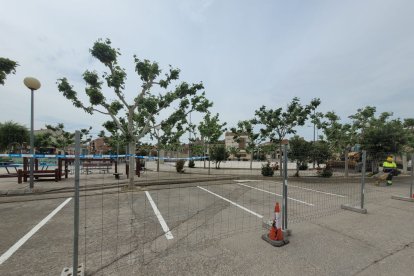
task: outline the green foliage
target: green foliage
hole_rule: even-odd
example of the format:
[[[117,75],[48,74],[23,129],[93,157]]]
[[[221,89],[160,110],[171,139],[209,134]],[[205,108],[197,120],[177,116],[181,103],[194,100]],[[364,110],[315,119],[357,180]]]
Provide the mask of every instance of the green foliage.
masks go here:
[[[135,70],[141,82],[137,87],[139,89],[133,89],[132,102],[128,103],[124,93],[127,75],[125,71],[118,63],[119,49],[113,48],[110,39],[100,39],[95,42],[90,50],[91,55],[97,59],[106,67],[106,71],[101,74],[88,70],[83,74],[86,85],[85,92],[89,99],[87,103],[82,102],[66,78],[57,79],[58,90],[78,108],[82,109],[86,112],[92,114],[96,112],[105,115],[110,119],[102,125],[113,135],[118,135],[128,144],[131,151],[143,136],[148,134],[155,138],[156,127],[161,126],[162,134],[156,136],[161,143],[176,145],[188,128],[187,116],[191,111],[206,112],[213,104],[205,98],[203,83],[189,84],[183,81],[171,88],[174,82],[179,79],[180,70],[170,67],[168,72],[163,76],[158,63],[147,60],[141,60],[134,56]],[[107,96],[102,86],[103,82],[113,91],[113,95]],[[131,174],[129,180],[132,187],[135,175]],[[134,166],[135,159],[131,158],[129,166]]]
[[[212,143],[217,142],[220,137],[226,129],[226,128],[223,127],[228,123],[225,123],[225,122],[221,124],[219,118],[218,119],[219,114],[218,113],[214,116],[211,116],[211,112],[207,112],[203,119],[203,121],[199,123],[198,129],[201,135],[206,143]]]
[[[254,131],[254,127],[253,120],[245,120],[243,121],[239,121],[236,129],[235,127],[231,128],[231,132],[234,134],[233,139],[234,141],[239,142],[240,142],[241,138],[241,136],[247,136],[247,145],[246,150],[248,153],[252,153],[260,143],[262,140],[263,142],[263,138],[259,133],[255,133]]]
[[[314,160],[318,166],[325,163],[331,158],[332,158],[332,152],[327,141],[320,140],[313,143],[312,141],[312,144],[310,156],[312,161]]]
[[[227,160],[227,159],[229,156],[229,154],[225,147],[225,145],[215,145],[210,148],[210,159],[214,161],[216,166],[215,165],[216,169],[219,169],[220,167],[220,163],[223,161]]]
[[[190,168],[194,168],[195,167],[195,163],[194,160],[190,160],[188,166]]]
[[[295,97],[288,105],[284,112],[282,108],[272,109],[268,109],[264,106],[254,112],[256,117],[252,122],[255,124],[260,124],[264,126],[260,130],[262,137],[266,138],[270,138],[271,141],[276,141],[280,142],[284,139],[286,135],[291,134],[295,134],[296,132],[295,128],[298,126],[303,126],[310,113],[318,107],[320,103],[320,99],[313,99],[309,105],[304,106],[300,104],[299,98]]]
[[[182,173],[184,172],[183,168],[184,169],[185,160],[179,159],[181,160],[177,160],[176,163],[176,170],[178,173]]]
[[[13,74],[15,74],[16,68],[18,65],[18,63],[14,61],[7,58],[4,58],[0,57],[0,84],[3,85],[5,84],[5,80],[7,76],[8,75],[12,73]]]
[[[307,170],[308,168],[308,164],[306,163],[301,163],[298,168],[300,170]]]
[[[327,178],[331,177],[333,174],[333,172],[331,168],[330,167],[326,167],[320,172],[319,176]]]
[[[308,162],[310,158],[311,148],[311,143],[306,141],[305,139],[296,135],[295,136],[291,138],[289,142],[290,148],[288,155],[289,159],[296,161],[297,171],[296,173],[298,177],[299,175],[300,166]],[[306,167],[307,169],[307,164]]]
[[[271,166],[269,161],[264,165],[262,165],[261,172],[262,175],[265,176],[273,176],[274,172],[274,171]]]
[[[64,130],[64,125],[63,123],[59,123],[55,126],[50,125],[46,125],[46,128],[51,131],[51,135],[49,137],[48,146],[53,146],[53,147],[65,150],[68,146],[74,143],[74,133],[71,133]]]
[[[20,144],[29,142],[29,130],[24,126],[19,124],[12,121],[7,121],[4,123],[0,123],[0,152],[4,151],[8,148],[9,144],[15,143],[19,143]]]

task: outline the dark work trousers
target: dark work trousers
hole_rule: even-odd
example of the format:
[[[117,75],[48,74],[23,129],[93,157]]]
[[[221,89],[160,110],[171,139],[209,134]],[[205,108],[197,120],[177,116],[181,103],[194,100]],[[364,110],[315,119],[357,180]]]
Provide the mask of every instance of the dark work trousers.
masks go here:
[[[391,181],[393,177],[394,171],[394,169],[392,168],[385,168],[384,167],[383,172],[388,173],[388,175],[386,179],[388,182],[388,180]]]

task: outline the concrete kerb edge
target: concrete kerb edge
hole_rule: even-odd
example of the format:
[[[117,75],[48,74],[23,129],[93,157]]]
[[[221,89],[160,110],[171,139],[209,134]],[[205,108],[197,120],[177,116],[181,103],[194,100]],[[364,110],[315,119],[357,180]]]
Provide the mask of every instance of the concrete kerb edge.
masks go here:
[[[207,178],[194,178],[184,179],[178,180],[174,179],[158,180],[142,182],[135,182],[135,187],[146,187],[156,185],[160,185],[181,184],[197,182],[204,182],[225,180],[229,180],[238,179],[238,177],[230,176],[225,177]],[[27,190],[0,190],[0,196],[4,197],[11,196],[15,196],[48,194],[61,193],[67,193],[74,192],[74,189],[71,187],[65,187],[57,189],[45,189],[37,188],[33,191]],[[79,189],[82,191],[88,191],[108,189],[113,189],[119,187],[121,188],[128,185],[129,181],[123,181],[121,182],[113,182],[103,186],[99,184],[100,185],[94,185],[87,188],[84,186]]]

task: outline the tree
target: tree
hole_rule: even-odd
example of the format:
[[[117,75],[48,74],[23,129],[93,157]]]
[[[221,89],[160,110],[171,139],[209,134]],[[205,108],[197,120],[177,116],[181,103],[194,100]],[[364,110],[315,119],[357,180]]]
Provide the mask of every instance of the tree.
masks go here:
[[[299,170],[300,166],[305,164],[309,161],[310,157],[311,149],[311,143],[310,143],[303,138],[296,135],[289,140],[290,149],[288,155],[289,159],[296,161],[296,176],[299,176]]]
[[[211,116],[211,112],[207,112],[204,117],[202,122],[199,123],[198,129],[203,141],[204,141],[204,145],[207,145],[207,151],[209,151],[209,148],[212,143],[217,142],[220,137],[226,129],[226,128],[223,127],[227,124],[225,122],[221,124],[219,118],[218,119],[219,114],[218,113],[214,116]],[[209,174],[210,172],[210,157],[209,159]],[[204,148],[204,154],[205,152],[205,146]]]
[[[74,138],[75,134],[65,131],[63,123],[59,123],[55,126],[46,124],[46,128],[51,131],[51,145],[58,149],[62,149],[64,153],[65,153],[68,146],[74,144]]]
[[[252,120],[245,120],[243,121],[239,121],[237,125],[237,128],[231,128],[232,133],[234,133],[233,139],[237,142],[240,142],[242,136],[247,136],[248,141],[247,142],[246,152],[250,153],[251,154],[250,163],[250,170],[252,170],[253,154],[257,147],[263,139],[260,133],[256,133],[254,132]]]
[[[269,138],[271,142],[276,142],[279,146],[280,153],[282,152],[282,140],[289,134],[295,134],[296,132],[295,128],[298,126],[303,126],[308,117],[320,104],[320,100],[317,98],[313,99],[308,105],[304,106],[301,104],[299,98],[294,97],[284,112],[282,108],[272,109],[268,109],[264,106],[254,112],[256,117],[253,121],[254,124],[260,124],[263,126],[260,130],[261,136],[264,138]],[[280,154],[280,164],[282,165],[282,155]],[[282,175],[282,167],[280,165],[280,175]]]
[[[229,154],[232,155],[238,159],[240,158],[240,149],[237,147],[232,147],[234,146],[228,148],[228,150]]]
[[[328,144],[332,151],[336,152],[341,154],[346,147],[352,145],[356,142],[356,135],[353,127],[349,124],[344,124],[340,123],[340,117],[332,111],[325,114],[325,121],[321,123],[321,128],[322,128]]]
[[[134,55],[135,70],[141,81],[140,89],[134,93],[132,102],[128,104],[125,92],[126,71],[118,64],[119,50],[112,47],[110,39],[96,41],[90,51],[92,56],[99,60],[108,70],[101,76],[95,71],[85,71],[83,78],[87,85],[85,91],[90,103],[83,103],[65,77],[58,80],[58,90],[77,107],[90,114],[97,112],[108,116],[110,120],[104,123],[104,127],[112,134],[119,130],[128,144],[130,154],[135,155],[136,145],[150,130],[160,125],[166,126],[172,129],[175,127],[179,132],[182,125],[186,120],[186,116],[190,111],[204,112],[212,105],[205,97],[205,92],[200,93],[204,88],[202,82],[190,85],[185,82],[178,83],[173,90],[162,94],[160,90],[166,91],[179,77],[180,70],[170,66],[168,73],[161,79],[161,71],[157,62],[152,62],[148,60],[141,60]],[[104,81],[109,89],[113,90],[114,94],[107,98],[104,94],[103,85]],[[134,172],[130,169],[129,180],[129,188],[134,187]],[[135,158],[129,158],[129,168],[134,168]],[[165,119],[157,121],[162,110]],[[160,87],[156,95],[153,91],[154,87]],[[174,111],[170,111],[174,104],[178,108]]]
[[[3,85],[5,84],[5,80],[8,74],[15,74],[18,63],[14,61],[7,58],[0,57],[0,84]]]
[[[217,169],[221,168],[220,167],[221,162],[227,160],[227,159],[229,156],[229,154],[225,147],[225,145],[214,145],[211,147],[210,154],[210,159],[214,161],[215,163],[215,168]]]
[[[319,168],[320,164],[326,163],[332,156],[332,153],[327,142],[322,140],[318,140],[311,144],[311,156],[313,161],[314,159],[316,163],[318,168]]]
[[[0,151],[5,151],[8,147],[10,144],[15,143],[21,144],[26,143],[29,141],[29,130],[24,126],[19,124],[12,121],[7,121],[4,123],[0,123]]]
[[[405,118],[404,121],[403,125],[407,132],[407,144],[405,148],[405,151],[408,152],[413,152],[414,150],[414,118]]]

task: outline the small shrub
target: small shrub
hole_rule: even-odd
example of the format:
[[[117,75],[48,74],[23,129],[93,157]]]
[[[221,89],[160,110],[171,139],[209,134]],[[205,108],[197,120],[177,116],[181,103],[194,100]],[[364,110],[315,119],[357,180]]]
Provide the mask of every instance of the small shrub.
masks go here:
[[[178,173],[182,173],[184,172],[183,167],[184,169],[185,160],[177,160],[176,163],[176,170]]]
[[[324,168],[320,174],[321,177],[325,177],[328,178],[332,176],[333,174],[332,169],[330,168]]]
[[[194,160],[190,160],[188,166],[190,168],[194,168],[195,167],[195,163]]]
[[[303,163],[299,165],[299,170],[307,170],[308,168],[308,164],[304,163]]]
[[[263,176],[273,176],[274,172],[270,164],[270,162],[267,162],[267,164],[263,165],[262,166],[261,172]]]

